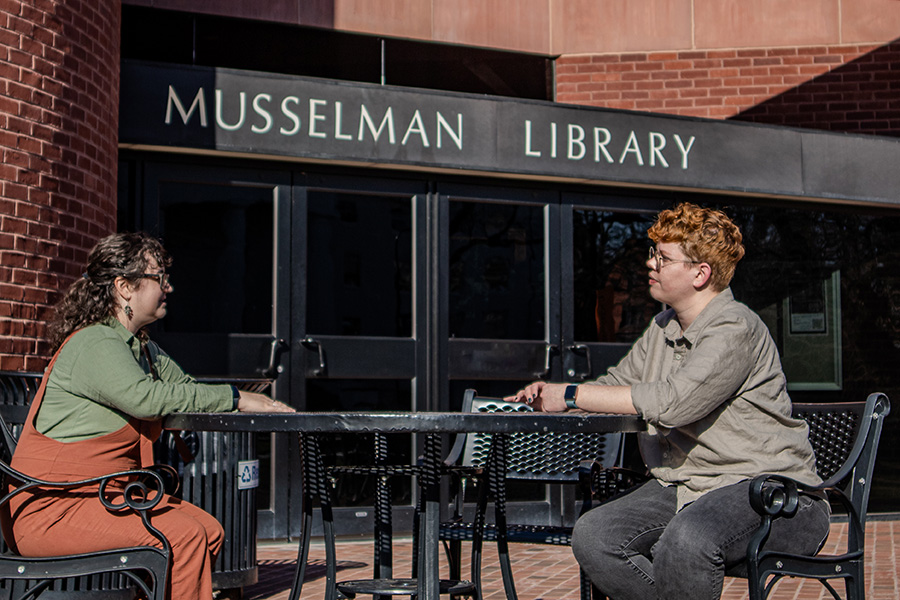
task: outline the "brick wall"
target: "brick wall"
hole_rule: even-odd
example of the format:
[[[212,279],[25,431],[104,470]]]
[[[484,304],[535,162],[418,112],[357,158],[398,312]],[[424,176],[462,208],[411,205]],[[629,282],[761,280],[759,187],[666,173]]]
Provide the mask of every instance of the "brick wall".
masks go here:
[[[41,340],[58,295],[81,271],[88,252],[98,238],[115,231],[120,9],[119,0],[0,0],[0,215],[0,369],[41,369],[46,362],[47,344]]]
[[[727,118],[782,125],[828,130],[900,135],[900,45],[892,43],[882,46],[854,45],[590,55],[563,56],[557,60],[557,98],[559,102],[721,119]]]

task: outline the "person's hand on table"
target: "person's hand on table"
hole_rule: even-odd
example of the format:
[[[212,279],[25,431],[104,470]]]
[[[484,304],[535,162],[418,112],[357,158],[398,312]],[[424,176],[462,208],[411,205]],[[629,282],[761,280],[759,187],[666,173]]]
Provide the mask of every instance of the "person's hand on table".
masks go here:
[[[530,384],[515,394],[504,398],[505,401],[512,402],[520,402],[530,405],[535,411],[550,412],[563,412],[567,410],[566,404],[564,398],[565,389],[567,384],[555,384],[542,381],[537,381]]]
[[[269,413],[273,412],[288,413],[297,412],[293,408],[279,401],[273,399],[263,394],[244,391],[240,391],[240,396],[238,402],[237,408],[239,412],[250,412]]]

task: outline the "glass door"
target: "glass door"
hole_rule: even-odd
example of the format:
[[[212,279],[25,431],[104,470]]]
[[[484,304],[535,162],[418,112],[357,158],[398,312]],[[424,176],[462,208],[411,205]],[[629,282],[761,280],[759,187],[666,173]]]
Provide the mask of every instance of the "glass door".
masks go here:
[[[558,365],[559,347],[559,271],[548,266],[558,262],[558,237],[549,233],[558,227],[558,205],[553,194],[503,189],[452,187],[440,189],[445,218],[446,244],[443,273],[446,302],[445,316],[448,342],[448,377],[457,385],[478,381],[483,382],[478,390],[482,396],[508,392],[510,384],[560,376]],[[451,408],[458,408],[463,393],[452,393]]]
[[[560,269],[552,267],[559,264],[559,221],[558,194],[543,191],[461,186],[440,186],[444,244],[442,266],[443,309],[438,317],[445,329],[447,394],[449,410],[459,410],[465,388],[474,388],[482,396],[503,396],[536,379],[558,380],[562,375],[560,368]],[[510,490],[509,518],[511,522],[549,523],[560,508],[543,485],[519,484]]]
[[[290,382],[279,374],[290,324],[288,316],[290,259],[288,239],[282,230],[290,221],[290,174],[278,171],[202,168],[198,166],[145,163],[142,210],[137,211],[134,226],[160,236],[174,260],[169,270],[174,288],[166,318],[156,323],[152,337],[190,374],[199,377],[257,378],[278,376],[272,391],[280,400],[291,403]],[[298,482],[276,481],[271,476],[273,463],[290,459],[290,449],[284,436],[259,436],[257,447],[261,477],[256,491],[259,537],[285,537],[288,531],[274,516],[286,513],[289,500],[288,490]]]
[[[424,367],[419,355],[425,316],[421,308],[427,270],[418,250],[425,247],[427,189],[423,183],[309,176],[302,179],[296,187],[293,228],[294,284],[291,378],[302,392],[296,396],[303,411],[410,411],[423,407],[426,401],[422,386]],[[372,534],[372,512],[376,479],[354,476],[334,481],[335,526],[338,534]],[[347,435],[322,440],[325,464],[371,464],[373,441],[370,435]],[[411,530],[413,492],[411,480],[392,480],[397,531]],[[408,464],[415,459],[414,445],[407,435],[389,439],[390,460]]]

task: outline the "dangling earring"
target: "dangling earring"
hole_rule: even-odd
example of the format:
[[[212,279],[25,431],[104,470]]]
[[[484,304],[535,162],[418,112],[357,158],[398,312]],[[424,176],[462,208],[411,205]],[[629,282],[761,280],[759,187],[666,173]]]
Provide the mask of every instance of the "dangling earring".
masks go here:
[[[133,314],[134,314],[133,310],[130,306],[130,305],[126,304],[123,309],[124,312],[127,318],[130,320],[133,318]]]

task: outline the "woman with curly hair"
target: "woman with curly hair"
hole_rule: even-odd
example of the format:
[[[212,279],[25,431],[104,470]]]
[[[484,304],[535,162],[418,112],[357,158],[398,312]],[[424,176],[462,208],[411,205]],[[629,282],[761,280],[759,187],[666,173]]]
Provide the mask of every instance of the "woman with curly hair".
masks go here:
[[[205,385],[191,378],[147,336],[145,327],[166,315],[166,301],[173,288],[166,271],[172,260],[158,240],[144,233],[118,233],[102,239],[90,253],[85,274],[71,285],[57,308],[57,318],[49,330],[56,352],[33,402],[12,461],[13,468],[42,480],[75,481],[148,466],[152,463],[152,443],[160,433],[162,419],[172,412],[294,412],[291,408],[264,395],[240,391],[228,385]],[[161,544],[146,531],[137,515],[112,514],[103,507],[94,489],[51,494],[25,493],[11,501],[13,536],[18,551],[25,556],[75,554],[129,546]],[[168,495],[152,512],[152,523],[166,535],[172,547],[172,568],[168,592],[170,599],[212,598],[211,564],[221,545],[224,531],[216,519],[199,508]]]

